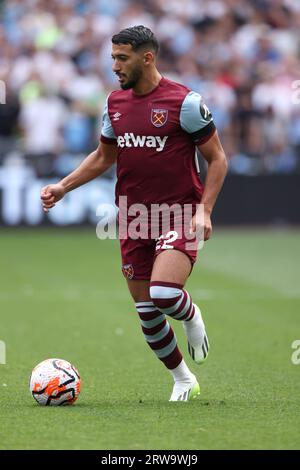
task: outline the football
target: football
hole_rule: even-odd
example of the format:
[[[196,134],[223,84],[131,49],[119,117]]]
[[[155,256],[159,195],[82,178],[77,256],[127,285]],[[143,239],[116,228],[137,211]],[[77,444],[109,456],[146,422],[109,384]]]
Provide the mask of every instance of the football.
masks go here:
[[[72,364],[65,360],[53,358],[55,359],[47,359],[37,365],[33,370],[30,379],[30,391],[34,399],[42,406],[52,406],[71,405],[76,401],[80,393],[81,387],[81,378],[76,368]]]

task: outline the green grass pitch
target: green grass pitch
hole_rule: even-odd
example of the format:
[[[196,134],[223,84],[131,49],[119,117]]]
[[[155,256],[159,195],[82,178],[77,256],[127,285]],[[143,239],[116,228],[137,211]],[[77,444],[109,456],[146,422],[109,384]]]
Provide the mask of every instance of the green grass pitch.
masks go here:
[[[0,365],[0,449],[293,449],[300,448],[300,365],[292,365],[292,342],[300,337],[300,232],[267,230],[216,230],[212,239],[206,244],[187,286],[194,300],[202,309],[211,343],[210,355],[205,366],[194,365],[189,355],[180,322],[172,322],[187,362],[199,379],[202,392],[198,400],[188,403],[168,403],[172,382],[171,377],[144,342],[135,310],[127,292],[125,281],[121,275],[118,241],[98,241],[94,230],[2,230],[0,241],[1,276],[0,289],[0,339],[6,343],[7,365]],[[82,392],[76,404],[70,407],[41,407],[29,396],[28,381],[32,368],[47,357],[58,357],[71,361],[79,370],[83,380]]]

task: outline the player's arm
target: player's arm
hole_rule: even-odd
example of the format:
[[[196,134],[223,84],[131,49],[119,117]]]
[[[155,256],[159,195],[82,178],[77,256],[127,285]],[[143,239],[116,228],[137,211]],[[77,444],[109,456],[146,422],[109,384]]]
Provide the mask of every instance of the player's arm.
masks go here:
[[[196,232],[201,233],[199,229],[204,230],[204,240],[208,240],[212,231],[211,218],[211,213],[223,183],[227,170],[227,162],[226,157],[218,136],[212,115],[199,94],[191,90],[187,95],[182,104],[180,115],[180,123],[182,128],[188,133],[206,161],[208,162],[208,170],[205,182],[205,187],[201,202],[204,206],[204,223],[199,216],[202,212],[203,205],[191,220],[191,232]]]
[[[115,163],[117,158],[117,145],[100,142],[98,148],[87,156],[79,166],[71,173],[56,184],[52,184],[44,187],[41,191],[41,197],[43,204],[44,211],[47,212],[53,207],[54,207],[56,202],[63,198],[65,194],[85,184],[101,175]]]
[[[201,154],[208,164],[208,168],[205,183],[205,187],[201,202],[204,206],[204,240],[209,240],[212,231],[211,214],[219,193],[222,187],[227,171],[227,161],[226,156],[218,136],[217,130],[215,131],[208,141],[197,146]],[[196,217],[193,218],[192,227],[193,231],[196,231],[197,227]]]
[[[43,207],[45,212],[48,212],[59,200],[63,198],[66,193],[83,185],[101,175],[113,165],[117,159],[117,139],[115,135],[113,127],[110,120],[108,109],[108,98],[103,111],[102,121],[101,140],[97,149],[86,157],[79,167],[58,183],[44,187],[41,192],[41,198],[43,202]]]

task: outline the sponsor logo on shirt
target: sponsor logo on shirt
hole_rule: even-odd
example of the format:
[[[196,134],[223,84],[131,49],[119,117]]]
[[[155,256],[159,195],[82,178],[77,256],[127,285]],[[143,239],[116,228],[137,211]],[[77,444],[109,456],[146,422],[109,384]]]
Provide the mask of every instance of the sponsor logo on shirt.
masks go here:
[[[168,136],[161,137],[159,136],[145,136],[135,135],[132,133],[125,133],[124,136],[117,136],[117,143],[118,147],[124,148],[141,147],[155,148],[157,152],[161,152],[164,149]]]

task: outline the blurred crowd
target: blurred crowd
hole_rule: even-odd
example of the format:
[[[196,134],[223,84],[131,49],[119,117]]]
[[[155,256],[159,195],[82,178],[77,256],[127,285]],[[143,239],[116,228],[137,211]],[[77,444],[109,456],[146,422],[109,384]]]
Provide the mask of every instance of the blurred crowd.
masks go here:
[[[123,28],[143,23],[155,32],[160,42],[159,70],[167,77],[183,83],[203,95],[212,112],[230,163],[230,172],[243,174],[300,173],[300,0],[107,0],[0,0],[0,78],[6,85],[6,105],[0,104],[0,166],[17,154],[36,167],[37,174],[42,176],[67,173],[74,168],[82,157],[97,146],[101,125],[101,114],[107,93],[119,86],[111,68],[111,36]]]

